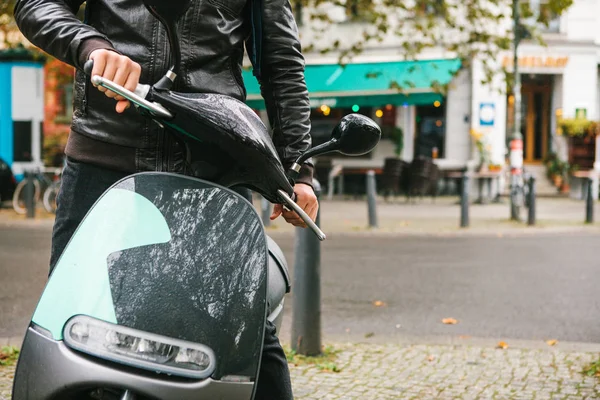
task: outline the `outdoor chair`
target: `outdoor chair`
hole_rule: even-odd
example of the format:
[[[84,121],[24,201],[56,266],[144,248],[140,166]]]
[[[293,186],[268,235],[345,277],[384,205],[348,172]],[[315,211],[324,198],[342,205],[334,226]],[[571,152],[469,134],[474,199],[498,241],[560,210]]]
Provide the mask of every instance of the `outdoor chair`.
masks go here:
[[[384,161],[384,165],[381,178],[382,191],[386,202],[391,193],[395,198],[401,191],[401,178],[405,165],[409,164],[399,158],[386,158]]]
[[[437,195],[437,183],[440,177],[440,172],[439,167],[435,164],[431,158],[421,156],[417,156],[410,165],[409,184],[408,186],[407,197],[408,202],[413,197],[421,197],[429,195],[433,196],[434,200]]]

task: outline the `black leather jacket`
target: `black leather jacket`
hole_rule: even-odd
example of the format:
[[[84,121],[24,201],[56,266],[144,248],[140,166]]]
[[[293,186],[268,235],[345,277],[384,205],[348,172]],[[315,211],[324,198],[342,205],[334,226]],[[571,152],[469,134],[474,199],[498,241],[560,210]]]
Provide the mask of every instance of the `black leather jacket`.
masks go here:
[[[74,159],[128,172],[135,172],[147,170],[185,172],[184,152],[170,135],[131,108],[122,115],[115,113],[115,102],[94,88],[81,71],[82,65],[92,51],[100,48],[113,49],[140,64],[142,68],[141,83],[154,83],[169,69],[168,43],[164,29],[146,9],[141,0],[87,0],[86,25],[74,16],[84,0],[18,0],[15,9],[15,19],[23,34],[34,44],[55,57],[78,68],[75,80],[73,121],[66,153]],[[179,24],[182,53],[182,66],[175,89],[184,92],[207,92],[225,94],[243,101],[246,96],[241,70],[245,44],[251,50],[248,0],[195,0]],[[308,93],[304,79],[304,61],[289,0],[264,0],[264,13],[261,91],[266,103],[274,142],[284,166],[290,166],[300,153],[311,147]],[[299,180],[309,183],[312,176],[312,166],[305,165]]]

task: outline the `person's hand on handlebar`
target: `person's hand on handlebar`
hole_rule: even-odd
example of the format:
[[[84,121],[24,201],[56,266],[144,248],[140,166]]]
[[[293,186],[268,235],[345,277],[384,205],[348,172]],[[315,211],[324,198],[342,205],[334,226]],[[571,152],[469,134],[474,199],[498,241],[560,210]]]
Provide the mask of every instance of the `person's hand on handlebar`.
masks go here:
[[[113,51],[103,49],[99,49],[94,51],[90,54],[89,59],[93,60],[94,64],[91,76],[98,75],[115,83],[122,86],[131,91],[135,90],[139,82],[141,71],[141,66],[129,58],[121,55]],[[130,106],[130,102],[122,97],[113,92],[102,87],[96,87],[108,97],[117,100],[116,111],[120,113],[124,112]]]
[[[319,205],[315,194],[313,190],[309,185],[299,183],[294,186],[294,192],[296,195],[296,202],[308,215],[313,221],[315,221],[319,207]],[[304,221],[300,218],[296,212],[287,210],[280,204],[276,204],[274,207],[273,212],[270,219],[273,220],[282,215],[287,222],[297,227],[301,227],[306,228],[307,226]]]

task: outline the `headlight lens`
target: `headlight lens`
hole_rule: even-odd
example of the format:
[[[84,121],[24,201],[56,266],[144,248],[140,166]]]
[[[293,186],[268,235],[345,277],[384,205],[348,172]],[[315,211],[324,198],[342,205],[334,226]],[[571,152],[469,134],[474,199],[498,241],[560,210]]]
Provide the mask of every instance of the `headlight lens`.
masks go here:
[[[133,329],[99,320],[88,316],[79,315],[70,319],[64,327],[64,339],[66,344],[76,350],[101,358],[140,368],[189,378],[202,379],[209,377],[214,371],[216,364],[216,359],[212,350],[205,345],[184,341]]]

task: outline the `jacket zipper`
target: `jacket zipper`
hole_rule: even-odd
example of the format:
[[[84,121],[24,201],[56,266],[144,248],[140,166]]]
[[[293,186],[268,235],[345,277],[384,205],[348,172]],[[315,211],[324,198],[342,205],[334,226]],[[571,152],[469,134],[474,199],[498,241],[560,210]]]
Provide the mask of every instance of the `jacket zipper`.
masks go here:
[[[162,145],[163,143],[161,158],[161,165],[162,171],[166,172],[170,172],[169,164],[170,154],[171,153],[169,132],[167,132],[166,128],[159,128],[163,136]],[[168,42],[168,38],[165,38],[166,42],[167,43],[163,43],[164,47],[164,57],[161,61],[161,70],[159,74],[162,78],[163,71],[166,71],[170,67],[169,62],[170,57],[169,52],[170,46]]]
[[[87,76],[86,75],[84,82],[84,91],[82,101],[82,113],[85,115],[87,112],[87,106],[88,100],[87,100],[89,88],[89,84]]]
[[[89,89],[89,78],[84,74],[84,90],[82,102],[82,113],[85,115],[87,112],[88,95]],[[91,12],[91,6],[92,0],[88,0],[86,3],[83,23],[89,26],[89,20]]]

